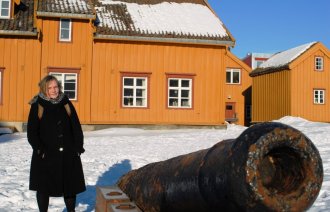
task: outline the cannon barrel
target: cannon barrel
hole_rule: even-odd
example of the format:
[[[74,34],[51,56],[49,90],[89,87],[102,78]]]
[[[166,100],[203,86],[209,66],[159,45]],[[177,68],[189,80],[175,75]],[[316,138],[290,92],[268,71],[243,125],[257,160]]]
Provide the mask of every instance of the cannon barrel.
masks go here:
[[[180,211],[184,212],[191,211],[303,211],[308,209],[314,202],[321,188],[323,177],[323,170],[322,161],[318,151],[312,142],[300,131],[287,125],[274,122],[268,122],[254,125],[245,130],[238,138],[219,142],[209,149],[202,150],[173,158],[164,161],[153,163],[129,172],[121,177],[117,183],[120,188],[145,212],[167,211],[172,212]]]

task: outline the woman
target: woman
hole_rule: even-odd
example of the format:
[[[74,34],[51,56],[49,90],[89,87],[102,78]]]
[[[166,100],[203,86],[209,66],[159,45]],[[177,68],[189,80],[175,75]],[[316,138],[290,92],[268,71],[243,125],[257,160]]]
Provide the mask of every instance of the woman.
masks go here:
[[[30,173],[30,184],[29,189],[36,191],[37,201],[40,212],[44,212],[48,210],[49,200],[50,196],[58,197],[62,195],[68,212],[75,211],[76,195],[77,194],[86,190],[80,154],[84,152],[83,143],[83,134],[79,120],[74,107],[66,95],[63,94],[60,83],[54,76],[48,75],[41,80],[39,84],[40,90],[39,94],[30,102],[31,106],[28,120],[27,133],[28,140],[33,149]]]

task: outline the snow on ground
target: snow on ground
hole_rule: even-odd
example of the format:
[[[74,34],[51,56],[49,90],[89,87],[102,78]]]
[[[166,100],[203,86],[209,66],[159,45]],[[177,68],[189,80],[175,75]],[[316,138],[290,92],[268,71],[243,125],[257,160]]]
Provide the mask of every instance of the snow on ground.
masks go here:
[[[109,185],[116,183],[120,176],[132,169],[139,168],[149,163],[168,159],[180,155],[211,147],[218,142],[225,139],[235,138],[245,130],[245,127],[237,125],[228,125],[227,129],[188,129],[166,130],[148,130],[129,128],[112,128],[104,130],[91,132],[84,132],[85,138],[85,146],[86,152],[82,155],[82,159],[87,187],[87,191],[78,195],[76,211],[94,211],[96,194],[96,186]],[[5,211],[38,211],[34,191],[28,191],[30,162],[32,151],[26,137],[26,133],[15,133],[0,136],[0,212]],[[324,170],[324,181],[319,196],[313,206],[309,211],[330,211],[330,124],[311,122],[301,118],[293,117],[284,117],[278,121],[290,125],[300,130],[308,136],[314,143],[317,147],[322,157]],[[65,206],[62,198],[50,198],[49,212],[66,211]]]

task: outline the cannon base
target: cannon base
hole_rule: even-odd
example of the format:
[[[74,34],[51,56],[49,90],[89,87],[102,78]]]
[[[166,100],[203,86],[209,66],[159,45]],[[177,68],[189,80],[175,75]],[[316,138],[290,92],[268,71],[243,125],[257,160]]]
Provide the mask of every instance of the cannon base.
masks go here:
[[[141,212],[141,210],[137,207],[135,203],[131,201],[129,197],[118,187],[114,185],[113,186],[109,186],[97,187],[96,190],[96,201],[95,212],[123,212],[121,211],[130,212]]]

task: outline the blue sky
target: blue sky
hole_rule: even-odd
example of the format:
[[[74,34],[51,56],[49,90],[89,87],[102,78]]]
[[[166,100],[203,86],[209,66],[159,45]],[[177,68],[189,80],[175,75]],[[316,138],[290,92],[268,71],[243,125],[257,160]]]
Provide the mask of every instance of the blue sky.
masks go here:
[[[244,0],[208,0],[212,8],[216,13],[236,40],[236,44],[232,51],[238,58],[243,58],[248,52],[265,53],[274,53],[285,50],[307,43],[314,41],[320,41],[330,50],[330,0],[254,0],[250,1]]]

